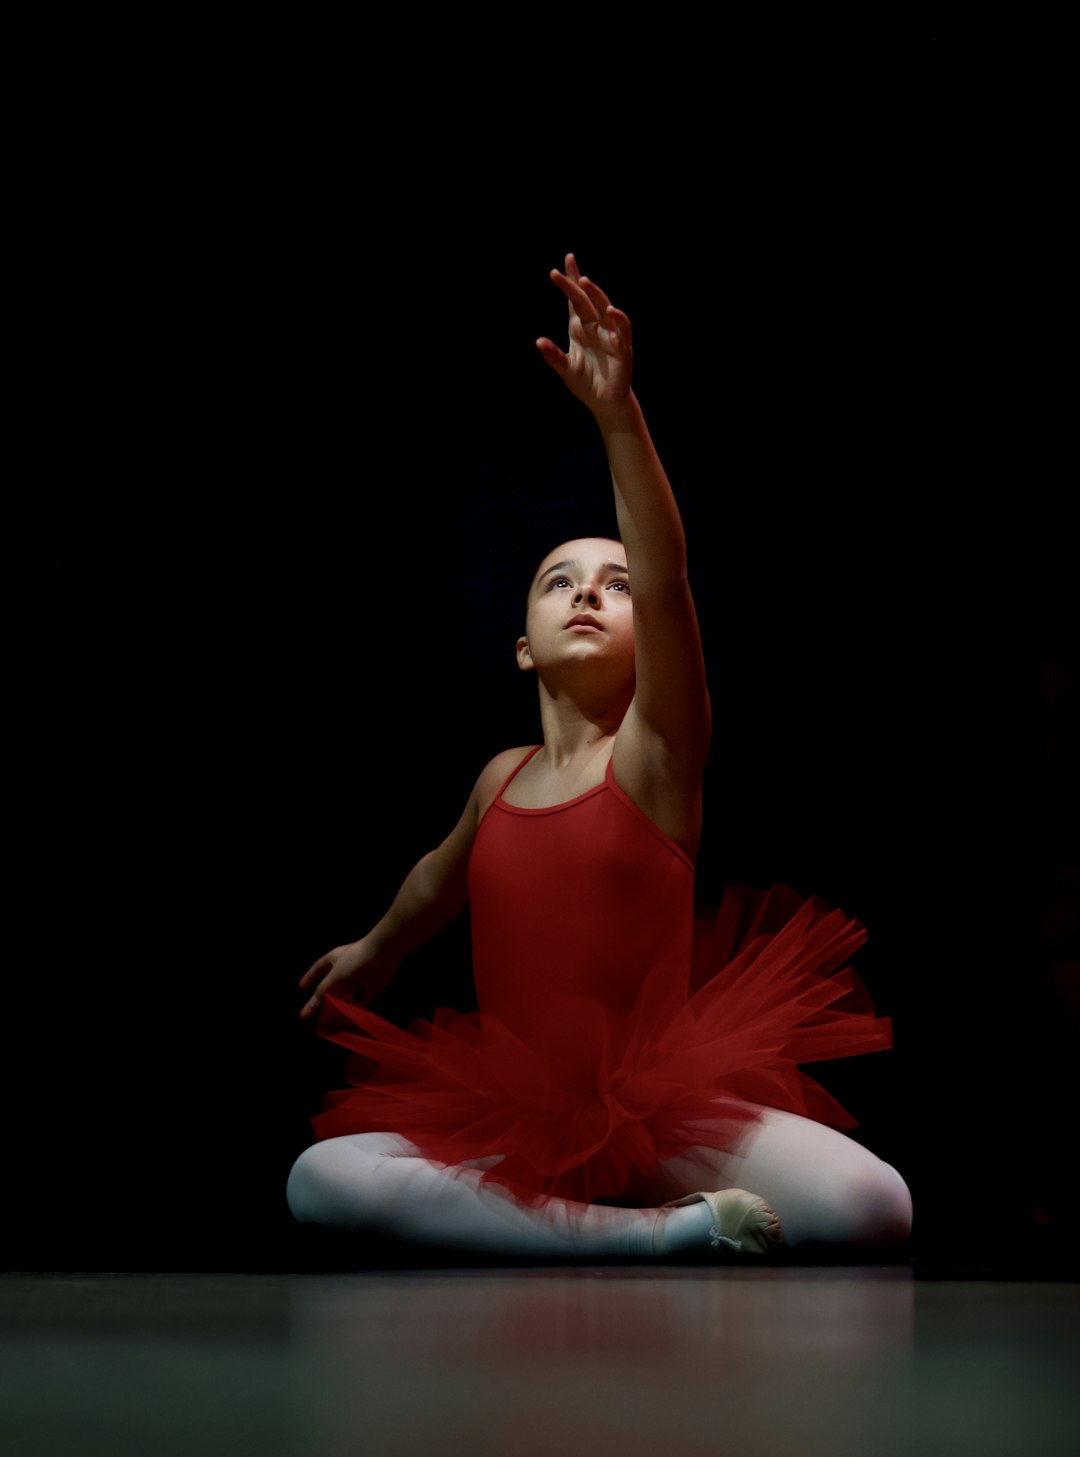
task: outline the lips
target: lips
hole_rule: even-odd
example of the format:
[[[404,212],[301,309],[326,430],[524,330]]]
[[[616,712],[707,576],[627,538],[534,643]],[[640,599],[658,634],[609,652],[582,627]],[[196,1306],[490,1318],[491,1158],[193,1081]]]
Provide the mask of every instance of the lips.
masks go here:
[[[587,627],[597,631],[603,631],[601,624],[593,617],[587,614],[579,614],[572,618],[566,625],[567,630],[578,626]]]

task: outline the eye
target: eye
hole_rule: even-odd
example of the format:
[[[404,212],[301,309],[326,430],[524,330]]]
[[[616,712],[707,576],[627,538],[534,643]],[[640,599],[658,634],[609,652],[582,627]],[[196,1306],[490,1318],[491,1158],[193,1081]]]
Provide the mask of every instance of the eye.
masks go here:
[[[611,590],[617,589],[628,594],[630,590],[628,581],[620,580],[615,580],[608,585]]]
[[[571,585],[570,580],[565,577],[559,577],[552,580],[548,585],[548,590],[551,590],[560,585]]]

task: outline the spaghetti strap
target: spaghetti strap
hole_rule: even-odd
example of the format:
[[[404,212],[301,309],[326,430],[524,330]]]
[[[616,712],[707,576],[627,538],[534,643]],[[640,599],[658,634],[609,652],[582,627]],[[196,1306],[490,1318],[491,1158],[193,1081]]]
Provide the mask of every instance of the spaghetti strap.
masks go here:
[[[543,745],[535,745],[515,767],[499,789],[495,797],[495,801],[500,800],[508,786],[521,770],[538,751]]]
[[[694,872],[694,862],[686,851],[667,835],[640,807],[617,782],[614,776],[612,753],[606,766],[604,784],[650,831]]]

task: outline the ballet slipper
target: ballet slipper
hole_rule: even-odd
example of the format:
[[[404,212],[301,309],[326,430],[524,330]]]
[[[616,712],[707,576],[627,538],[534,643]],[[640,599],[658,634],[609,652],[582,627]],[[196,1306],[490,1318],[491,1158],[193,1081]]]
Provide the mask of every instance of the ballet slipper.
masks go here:
[[[717,1250],[721,1243],[741,1253],[769,1253],[782,1243],[782,1233],[778,1216],[761,1197],[740,1189],[728,1189],[714,1192],[696,1192],[659,1206],[664,1209],[688,1205],[700,1200],[708,1204],[715,1222],[709,1232],[711,1246]]]

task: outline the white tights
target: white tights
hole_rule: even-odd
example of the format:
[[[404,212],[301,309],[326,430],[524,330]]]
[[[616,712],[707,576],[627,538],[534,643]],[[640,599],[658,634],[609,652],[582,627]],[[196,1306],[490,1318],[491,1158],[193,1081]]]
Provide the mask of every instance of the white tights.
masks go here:
[[[424,1159],[408,1140],[393,1133],[365,1133],[323,1140],[304,1150],[291,1169],[286,1192],[289,1206],[297,1221],[390,1232],[415,1241],[522,1256],[649,1255],[673,1250],[672,1240],[653,1239],[660,1221],[678,1216],[689,1235],[680,1245],[707,1244],[708,1209],[700,1202],[662,1216],[657,1209],[628,1209],[556,1199],[537,1211],[522,1205],[498,1185],[481,1183],[481,1171],[499,1161],[499,1156],[450,1167]],[[705,1190],[740,1188],[762,1196],[778,1214],[786,1246],[812,1242],[859,1246],[901,1243],[911,1231],[912,1205],[907,1185],[895,1169],[840,1132],[790,1113],[758,1107],[762,1121],[750,1125],[730,1153],[700,1146],[693,1157],[672,1158],[661,1166],[667,1199]]]

